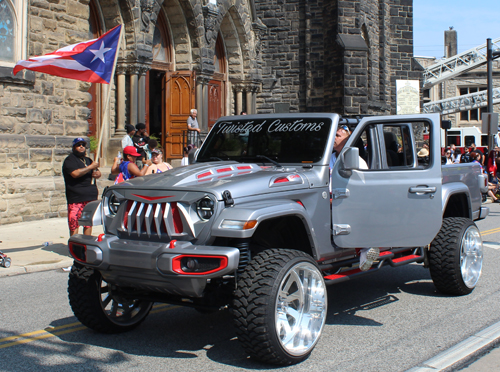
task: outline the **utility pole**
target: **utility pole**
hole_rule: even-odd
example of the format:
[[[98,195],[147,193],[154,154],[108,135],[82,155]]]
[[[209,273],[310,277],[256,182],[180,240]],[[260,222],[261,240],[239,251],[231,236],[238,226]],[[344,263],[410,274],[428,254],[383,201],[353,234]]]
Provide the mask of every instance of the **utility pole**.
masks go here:
[[[500,57],[500,50],[492,51],[492,41],[490,37],[487,40],[487,112],[492,115],[493,111],[493,91],[492,74],[493,76],[492,67],[492,63],[494,58]],[[490,131],[488,131],[488,150],[490,151],[494,149],[494,137]],[[498,130],[498,122],[497,127],[495,131],[496,133]]]

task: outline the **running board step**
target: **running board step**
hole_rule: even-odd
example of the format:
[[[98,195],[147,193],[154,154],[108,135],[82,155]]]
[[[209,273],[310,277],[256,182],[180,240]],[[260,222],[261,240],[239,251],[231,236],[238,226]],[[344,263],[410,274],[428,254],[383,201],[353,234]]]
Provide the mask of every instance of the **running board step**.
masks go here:
[[[392,251],[385,251],[381,252],[373,267],[366,271],[362,271],[358,268],[351,269],[334,274],[328,275],[324,277],[326,285],[337,283],[349,280],[352,278],[375,272],[384,266],[389,265],[392,267],[397,267],[409,264],[415,262],[423,262],[425,257],[423,248],[418,248],[418,250],[413,250],[414,253],[405,256],[394,258],[396,252]]]

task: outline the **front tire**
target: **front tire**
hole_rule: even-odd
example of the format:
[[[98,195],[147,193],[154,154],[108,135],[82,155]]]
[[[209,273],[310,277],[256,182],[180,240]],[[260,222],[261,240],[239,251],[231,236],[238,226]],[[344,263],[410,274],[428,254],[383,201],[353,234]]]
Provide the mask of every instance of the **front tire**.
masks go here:
[[[483,247],[481,235],[477,227],[473,221],[467,218],[462,218],[452,217],[443,219],[443,223],[440,231],[431,244],[430,248],[429,257],[430,274],[437,289],[442,293],[454,295],[465,295],[471,293],[475,287],[481,275],[483,259]]]
[[[123,298],[107,283],[103,279],[100,272],[84,266],[75,262],[70,272],[68,284],[68,293],[70,305],[75,315],[81,323],[90,328],[103,333],[116,333],[128,331],[136,327],[144,320],[151,310],[153,303],[136,299]]]
[[[327,293],[323,276],[316,263],[310,256],[300,251],[284,249],[270,249],[260,253],[248,264],[238,282],[238,288],[235,292],[233,312],[238,338],[245,350],[254,358],[267,363],[286,365],[294,364],[302,361],[310,355],[320,337],[327,316]]]

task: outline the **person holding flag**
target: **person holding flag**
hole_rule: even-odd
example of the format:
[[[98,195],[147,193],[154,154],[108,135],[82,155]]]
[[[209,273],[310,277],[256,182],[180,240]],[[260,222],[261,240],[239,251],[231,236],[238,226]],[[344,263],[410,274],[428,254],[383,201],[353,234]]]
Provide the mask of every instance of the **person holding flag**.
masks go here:
[[[113,78],[116,66],[123,26],[118,25],[98,38],[67,46],[59,49],[54,52],[42,56],[32,57],[27,60],[22,60],[18,61],[13,70],[14,75],[24,69],[40,72],[56,76],[93,83],[110,84]],[[103,135],[104,126],[101,122],[101,131],[97,151],[96,161],[99,159]],[[113,89],[109,88],[104,107],[108,111],[110,96]],[[103,116],[101,117],[106,117],[106,110]]]

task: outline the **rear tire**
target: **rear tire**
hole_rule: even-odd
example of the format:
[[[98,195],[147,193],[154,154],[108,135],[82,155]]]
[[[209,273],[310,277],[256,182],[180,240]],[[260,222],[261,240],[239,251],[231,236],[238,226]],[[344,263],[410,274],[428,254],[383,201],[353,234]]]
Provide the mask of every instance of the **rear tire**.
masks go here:
[[[68,292],[70,305],[75,315],[81,323],[90,328],[103,333],[116,333],[128,331],[136,327],[144,320],[151,310],[153,303],[136,299],[123,298],[109,285],[103,279],[100,272],[75,262],[71,269],[68,284]]]
[[[6,268],[10,268],[11,264],[11,259],[7,257],[7,258],[4,259],[3,267],[4,266]]]
[[[480,277],[482,268],[483,258],[483,248],[481,236],[477,227],[473,221],[467,218],[450,217],[443,219],[443,223],[440,231],[431,244],[430,248],[429,257],[430,274],[437,289],[442,293],[454,295],[465,295],[471,293],[475,287]]]
[[[235,295],[233,312],[238,338],[245,350],[254,358],[263,362],[282,365],[294,364],[302,361],[310,355],[319,339],[326,319],[327,311],[327,293],[323,276],[316,263],[309,255],[300,251],[284,249],[271,249],[262,252],[253,258],[241,275]]]

